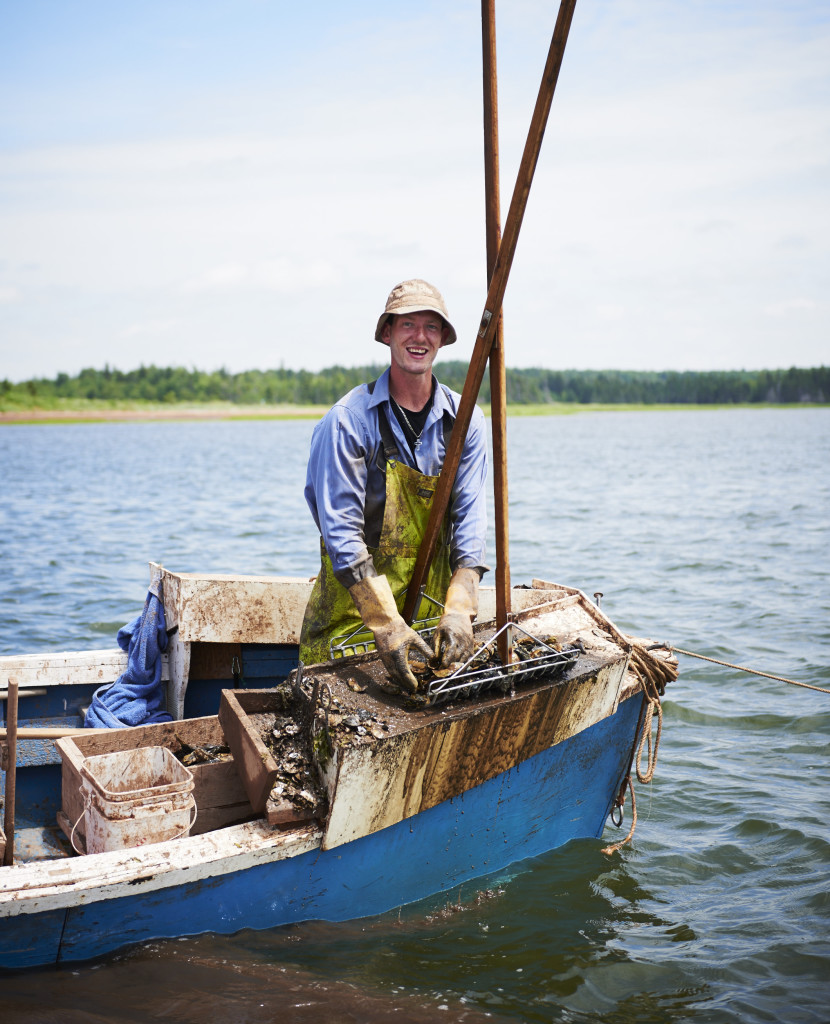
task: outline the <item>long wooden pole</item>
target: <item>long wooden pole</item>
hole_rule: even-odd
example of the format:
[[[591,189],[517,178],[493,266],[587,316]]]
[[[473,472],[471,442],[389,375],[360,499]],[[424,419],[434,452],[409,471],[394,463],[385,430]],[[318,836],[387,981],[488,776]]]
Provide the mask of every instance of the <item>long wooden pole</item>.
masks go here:
[[[23,727],[15,730],[16,738],[21,740],[28,739],[57,739],[68,736],[84,736],[113,731],[105,728],[66,727]],[[10,730],[0,728],[0,741],[9,739]]]
[[[403,611],[404,618],[411,623],[419,600],[421,588],[433,557],[439,533],[449,502],[468,429],[488,360],[495,338],[504,295],[559,73],[576,0],[561,0],[559,11],[510,206],[501,245],[498,252],[469,368],[458,409],[455,423],[437,485],[429,520],[416,562]]]
[[[14,839],[15,817],[17,741],[18,701],[18,679],[10,678],[8,684],[6,705],[7,709],[6,718],[7,723],[6,736],[8,759],[5,782],[4,830],[6,839],[3,861],[4,867],[14,864]]]
[[[497,628],[504,626],[511,611],[509,548],[505,363],[503,329],[503,313],[500,312],[489,360],[494,491],[494,508],[496,551],[495,587]],[[484,117],[484,155],[487,275],[488,287],[492,279],[501,240],[497,71],[496,48],[495,0],[482,0],[483,105]],[[512,649],[510,634],[506,631],[498,637],[499,654],[502,664],[510,664]]]

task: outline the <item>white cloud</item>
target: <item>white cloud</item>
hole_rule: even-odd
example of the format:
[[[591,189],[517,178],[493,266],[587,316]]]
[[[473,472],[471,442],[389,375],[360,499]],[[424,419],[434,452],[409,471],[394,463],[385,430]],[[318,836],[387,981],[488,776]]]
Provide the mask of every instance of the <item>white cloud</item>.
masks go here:
[[[183,282],[180,289],[183,293],[247,291],[252,290],[291,294],[335,284],[339,274],[331,264],[321,259],[312,259],[308,261],[294,261],[283,258],[263,261],[255,265],[229,264],[210,268],[197,278]]]
[[[769,316],[776,317],[782,317],[794,312],[807,311],[811,311],[817,309],[818,305],[815,301],[804,298],[793,298],[764,306],[763,312]]]
[[[152,320],[133,324],[123,329],[120,333],[122,338],[145,337],[152,337],[162,335],[168,335],[175,330],[182,328],[182,321],[178,319],[169,319],[165,320]]]
[[[139,64],[130,70],[153,100],[154,119],[134,100],[132,120],[91,130],[76,99],[82,82],[58,82],[37,109],[24,106],[26,130],[43,133],[37,144],[7,146],[0,156],[0,265],[3,269],[2,339],[21,376],[133,358],[129,349],[113,353],[113,339],[159,339],[159,348],[142,359],[235,369],[278,364],[309,368],[376,358],[370,330],[390,286],[408,275],[431,277],[445,294],[461,339],[452,356],[469,353],[481,315],[485,289],[479,61],[475,10],[450,3],[443,37],[426,51],[394,46],[404,28],[428,40],[431,12],[381,8],[357,25],[334,7],[331,39],[314,35],[309,15],[295,10],[290,30],[308,49],[290,48],[290,82],[271,59],[236,72],[216,65],[216,77],[172,83]],[[711,0],[687,9],[669,0],[622,0],[578,8],[505,299],[506,350],[509,365],[718,368],[826,362],[829,311],[823,296],[830,271],[830,28],[800,22],[801,5],[722,6]],[[505,5],[499,16],[502,214],[505,218],[553,21],[547,4]],[[56,103],[63,114],[59,127],[49,121]],[[161,96],[175,85],[179,104]],[[336,35],[338,62],[326,49]]]

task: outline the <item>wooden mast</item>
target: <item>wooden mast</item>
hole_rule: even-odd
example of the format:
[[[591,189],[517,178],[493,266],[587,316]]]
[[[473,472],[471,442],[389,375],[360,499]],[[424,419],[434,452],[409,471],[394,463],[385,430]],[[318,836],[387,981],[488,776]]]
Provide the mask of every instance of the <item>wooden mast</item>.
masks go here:
[[[490,381],[496,554],[495,589],[497,630],[506,624],[511,611],[509,548],[505,363],[503,341],[503,315],[500,311],[495,336],[489,359]],[[498,107],[495,12],[495,0],[482,0],[483,107],[484,117],[484,159],[487,274],[488,287],[492,279],[501,239],[499,163]],[[512,645],[508,630],[498,637],[499,658],[504,665],[511,663]]]
[[[429,566],[432,560],[443,520],[447,509],[473,411],[495,337],[505,291],[559,73],[576,0],[561,0],[559,11],[508,214],[502,241],[497,256],[476,340],[442,471],[439,477],[430,515],[407,594],[403,615],[407,622],[412,623]]]

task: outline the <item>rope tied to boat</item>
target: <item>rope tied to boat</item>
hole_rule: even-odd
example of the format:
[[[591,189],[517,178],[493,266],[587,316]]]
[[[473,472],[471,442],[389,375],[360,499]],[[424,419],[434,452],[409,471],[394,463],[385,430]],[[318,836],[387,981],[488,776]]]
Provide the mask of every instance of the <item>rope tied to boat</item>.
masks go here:
[[[644,642],[635,638],[628,638],[631,645],[629,667],[638,678],[646,698],[645,719],[635,760],[637,779],[646,785],[652,781],[656,769],[658,749],[662,732],[663,714],[660,697],[664,695],[666,684],[676,681],[678,674],[678,667],[670,649],[662,645],[648,645]],[[644,773],[641,768],[643,748],[647,741],[648,747],[648,763]],[[655,713],[657,717],[657,735],[652,740],[652,723]],[[656,652],[662,650],[667,651],[669,657],[659,657]]]
[[[677,660],[672,658],[672,649],[666,645],[659,644],[651,645],[632,637],[627,637],[630,647],[629,668],[638,679],[645,697],[645,709],[639,739],[633,761],[638,781],[646,785],[652,781],[655,773],[662,730],[663,713],[660,698],[664,693],[667,683],[675,681],[678,673]],[[612,822],[614,810],[619,809],[620,816],[618,824],[622,825],[622,811],[626,797],[626,790],[630,791],[632,807],[632,822],[627,836],[622,840],[603,849],[603,853],[612,855],[632,840],[636,827],[637,819],[635,794],[630,767],[612,808]],[[643,750],[647,743],[647,768],[642,770]],[[657,731],[653,737],[653,720],[656,713],[657,719]],[[656,654],[658,650],[666,651],[669,657],[661,657]]]
[[[830,689],[798,681],[785,677],[738,665],[694,652],[671,646],[669,650],[675,653],[703,660],[725,667],[796,686],[830,694]]]
[[[633,837],[637,821],[636,798],[630,772],[624,782],[616,799],[614,807],[619,807],[621,811],[625,801],[626,788],[630,791],[631,795],[632,809],[632,820],[630,829],[628,835],[621,841],[604,848],[600,851],[604,854],[610,855],[618,851],[625,845],[629,843]],[[620,825],[622,822],[622,817],[620,817]]]

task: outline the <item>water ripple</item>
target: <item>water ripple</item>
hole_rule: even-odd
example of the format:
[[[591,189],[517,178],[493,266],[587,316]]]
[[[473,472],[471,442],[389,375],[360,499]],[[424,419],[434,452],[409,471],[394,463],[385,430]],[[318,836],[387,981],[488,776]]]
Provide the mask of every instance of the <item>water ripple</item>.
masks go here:
[[[651,787],[636,784],[638,824],[633,844],[611,858],[593,841],[580,841],[484,882],[380,918],[155,944],[98,965],[3,981],[4,1022],[46,1005],[62,1020],[131,1020],[123,996],[132,992],[146,1019],[179,1020],[186,1005],[203,1021],[275,1019],[303,1021],[341,1012],[340,1019],[563,1021],[616,1024],[826,1022],[830,968],[830,703],[825,695],[681,656],[681,677],[667,692],[657,775]],[[591,414],[509,420],[510,561],[514,583],[541,577],[604,593],[603,606],[619,627],[722,660],[830,687],[830,413],[826,410],[720,410],[708,412]],[[3,652],[112,646],[116,629],[142,608],[150,558],[177,570],[311,575],[317,568],[317,540],[302,495],[311,423],[258,422],[7,427],[0,430],[3,590],[0,600],[0,648]],[[603,843],[624,835],[608,825]],[[80,1003],[88,1016],[71,1016]]]

